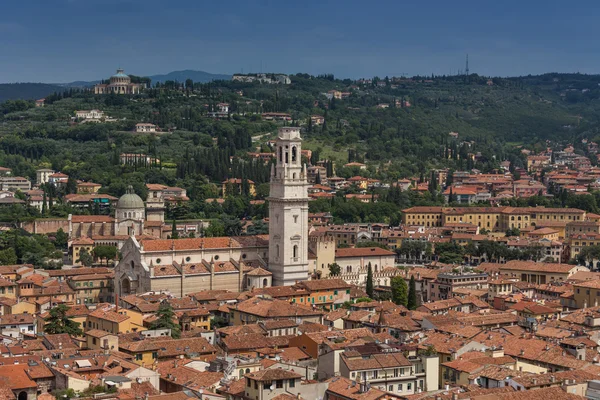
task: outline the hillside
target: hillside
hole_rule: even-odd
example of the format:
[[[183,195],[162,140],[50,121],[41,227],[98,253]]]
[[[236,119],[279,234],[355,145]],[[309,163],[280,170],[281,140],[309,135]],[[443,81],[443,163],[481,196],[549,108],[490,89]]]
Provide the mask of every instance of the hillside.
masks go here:
[[[23,99],[24,100],[33,100],[45,97],[46,96],[57,91],[61,91],[64,89],[59,86],[51,84],[39,83],[12,83],[10,84],[0,84],[0,103],[9,100]]]

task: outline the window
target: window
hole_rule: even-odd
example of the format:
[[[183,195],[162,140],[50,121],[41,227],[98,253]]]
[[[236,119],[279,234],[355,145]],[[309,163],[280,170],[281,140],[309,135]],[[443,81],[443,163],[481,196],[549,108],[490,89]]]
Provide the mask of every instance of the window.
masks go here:
[[[289,379],[289,385],[287,385],[291,388],[294,388],[295,386],[295,380],[293,379]]]
[[[399,388],[396,390],[401,391],[403,390],[403,386],[402,384],[398,384],[397,388]]]
[[[137,361],[141,361],[143,359],[143,355],[141,354],[136,354],[136,359]]]
[[[299,246],[295,245],[293,247],[293,257],[294,259],[298,257],[298,247]]]
[[[283,380],[276,380],[276,388],[283,388]]]
[[[407,389],[409,392],[412,388],[412,383],[407,383]]]
[[[373,379],[377,379],[378,377],[378,371],[376,370],[372,372],[372,375]]]
[[[152,359],[158,359],[158,352],[154,351],[156,352],[152,352]]]

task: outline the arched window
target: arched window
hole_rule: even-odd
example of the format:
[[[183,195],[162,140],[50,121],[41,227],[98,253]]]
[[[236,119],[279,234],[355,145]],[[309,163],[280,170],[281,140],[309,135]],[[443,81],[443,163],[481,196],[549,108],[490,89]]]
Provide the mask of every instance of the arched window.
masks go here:
[[[269,279],[265,278],[263,280],[263,287],[267,287],[268,285],[268,280]]]
[[[297,158],[297,150],[295,146],[293,146],[292,149],[292,162],[296,162]]]
[[[276,258],[279,258],[280,254],[280,249],[278,243],[276,246]]]
[[[351,266],[347,266],[346,268],[346,272],[349,273],[353,272],[352,271],[352,267]]]
[[[297,258],[298,256],[298,247],[299,246],[295,245],[293,247],[293,258]]]
[[[282,162],[283,160],[283,151],[282,147],[279,147],[279,161]]]
[[[376,263],[374,267],[375,268],[374,271],[377,272],[378,272],[378,267]]]
[[[287,150],[285,153],[285,162],[286,164],[289,163],[289,153]]]
[[[293,173],[293,178],[295,181],[296,177],[296,173]]]

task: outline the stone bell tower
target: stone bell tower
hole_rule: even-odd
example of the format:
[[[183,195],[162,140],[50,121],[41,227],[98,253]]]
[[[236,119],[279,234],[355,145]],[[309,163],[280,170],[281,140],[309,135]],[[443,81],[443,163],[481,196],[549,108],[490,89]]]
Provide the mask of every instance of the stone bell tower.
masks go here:
[[[302,165],[301,158],[301,144],[300,129],[296,127],[284,127],[279,129],[275,146],[276,156],[276,164],[271,169],[269,204],[269,269],[273,274],[273,286],[292,285],[297,281],[308,280],[308,186],[306,170],[306,165]]]

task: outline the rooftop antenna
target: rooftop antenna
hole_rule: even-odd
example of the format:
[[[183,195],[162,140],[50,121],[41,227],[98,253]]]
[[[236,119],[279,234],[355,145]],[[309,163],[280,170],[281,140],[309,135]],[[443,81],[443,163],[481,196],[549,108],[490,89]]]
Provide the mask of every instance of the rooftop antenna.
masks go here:
[[[466,82],[469,83],[469,66],[468,53],[466,56],[466,67],[465,72],[466,78]]]

